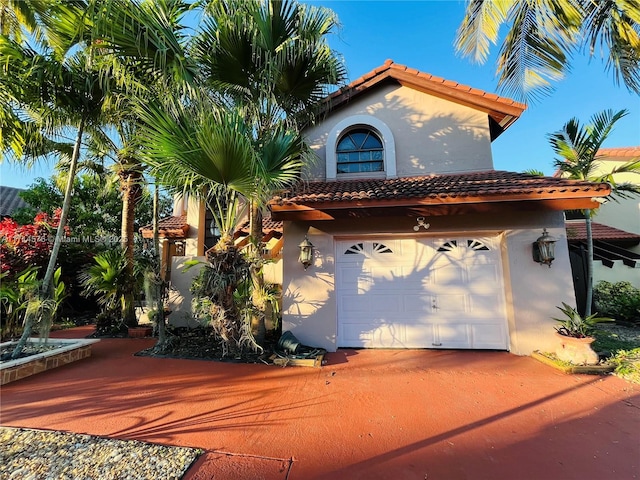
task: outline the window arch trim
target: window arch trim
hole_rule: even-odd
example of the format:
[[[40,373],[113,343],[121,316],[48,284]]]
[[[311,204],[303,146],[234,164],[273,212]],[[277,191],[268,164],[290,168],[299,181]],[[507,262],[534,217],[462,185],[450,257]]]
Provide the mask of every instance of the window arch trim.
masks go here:
[[[384,147],[384,173],[386,173],[386,178],[396,178],[396,162],[395,143],[393,135],[389,127],[381,120],[375,117],[368,115],[353,115],[342,120],[335,125],[330,131],[327,139],[326,152],[326,180],[337,180],[337,159],[336,150],[338,141],[349,129],[360,127],[372,129],[381,139]],[[359,174],[364,177],[367,174]]]

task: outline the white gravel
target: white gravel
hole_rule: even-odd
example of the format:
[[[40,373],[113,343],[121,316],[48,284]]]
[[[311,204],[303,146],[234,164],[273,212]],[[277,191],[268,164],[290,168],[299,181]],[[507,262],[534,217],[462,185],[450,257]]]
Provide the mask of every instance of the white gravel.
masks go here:
[[[18,428],[0,427],[0,478],[4,480],[144,480],[179,480],[189,467],[203,451],[197,449],[167,446],[136,441],[126,441],[88,435]]]

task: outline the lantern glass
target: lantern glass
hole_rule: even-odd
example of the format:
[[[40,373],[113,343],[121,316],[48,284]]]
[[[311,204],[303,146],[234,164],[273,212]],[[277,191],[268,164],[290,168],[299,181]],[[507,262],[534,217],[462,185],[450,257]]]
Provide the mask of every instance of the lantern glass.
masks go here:
[[[548,265],[550,267],[555,257],[555,247],[556,239],[550,236],[545,228],[542,235],[534,243],[533,256],[535,261],[539,263]]]
[[[313,250],[314,246],[305,235],[305,239],[298,245],[300,249],[299,262],[303,265],[305,270],[312,264],[313,258]]]

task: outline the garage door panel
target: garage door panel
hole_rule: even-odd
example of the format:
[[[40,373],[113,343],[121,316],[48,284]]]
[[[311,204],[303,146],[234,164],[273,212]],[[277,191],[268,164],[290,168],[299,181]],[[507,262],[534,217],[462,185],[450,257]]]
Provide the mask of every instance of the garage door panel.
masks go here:
[[[435,311],[439,314],[454,312],[457,313],[468,311],[466,295],[464,294],[437,294],[435,301]]]
[[[433,313],[433,299],[430,295],[426,295],[422,293],[411,294],[407,294],[403,295],[404,312],[408,314],[429,314]]]
[[[434,284],[439,285],[459,285],[465,281],[464,266],[448,264],[450,265],[447,265],[436,266],[433,270]]]
[[[502,299],[497,295],[473,295],[469,295],[469,299],[471,307],[470,310],[479,318],[486,318],[487,316],[494,317],[498,317],[501,315],[502,307]]]
[[[338,315],[338,346],[401,348],[488,348],[507,349],[508,343],[500,253],[496,239],[482,238],[424,239],[375,239],[338,241],[336,256]],[[348,250],[353,253],[344,254]]]
[[[364,329],[359,325],[355,324],[345,324],[341,330],[346,341],[353,347],[378,348],[406,348],[403,340],[406,336],[403,324],[385,324],[379,325],[374,328]]]
[[[468,282],[471,283],[494,282],[499,281],[498,270],[497,265],[493,264],[489,264],[479,265],[476,264],[468,266]]]
[[[477,324],[471,326],[474,342],[474,346],[477,348],[494,349],[503,349],[505,340],[507,336],[503,323],[494,323],[492,324]]]
[[[364,302],[361,295],[343,295],[340,304],[344,313],[348,315],[355,313],[386,312],[393,313],[400,312],[402,308],[401,301],[402,299],[395,295],[374,295],[368,296],[367,301]]]
[[[363,271],[362,267],[341,267],[336,270],[339,276],[338,285],[339,291],[351,294],[363,294],[370,290],[372,286],[372,281],[370,273],[367,271]]]
[[[470,329],[467,324],[439,324],[437,327],[437,336],[436,340],[440,347],[445,348],[472,348]]]

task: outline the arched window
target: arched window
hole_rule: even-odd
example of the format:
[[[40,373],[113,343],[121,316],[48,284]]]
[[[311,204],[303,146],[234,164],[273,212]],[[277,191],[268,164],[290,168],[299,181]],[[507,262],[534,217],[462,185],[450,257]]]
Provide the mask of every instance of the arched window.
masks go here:
[[[339,140],[336,147],[336,153],[337,173],[363,173],[384,171],[384,151],[383,144],[379,136],[370,129],[362,128],[347,131]]]

